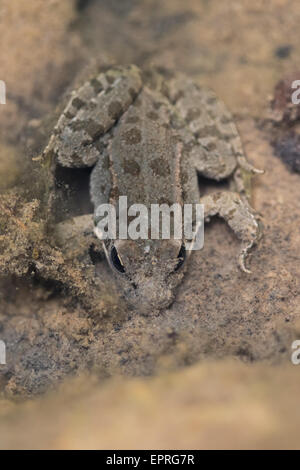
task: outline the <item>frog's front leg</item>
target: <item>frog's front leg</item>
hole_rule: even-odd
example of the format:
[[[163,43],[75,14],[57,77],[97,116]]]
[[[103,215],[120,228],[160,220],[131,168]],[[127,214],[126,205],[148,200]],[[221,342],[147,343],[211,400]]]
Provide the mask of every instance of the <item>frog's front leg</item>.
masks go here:
[[[126,111],[141,89],[142,83],[140,71],[135,65],[112,67],[105,72],[86,82],[77,90],[73,92],[72,96],[57,123],[48,145],[44,152],[44,156],[52,152],[61,165],[67,167],[89,167],[95,164],[103,150],[102,138],[112,127],[120,116]]]
[[[239,265],[242,270],[247,273],[251,272],[245,265],[245,261],[250,251],[259,239],[261,234],[259,225],[250,207],[246,201],[242,200],[238,193],[230,192],[219,192],[202,197],[200,201],[204,206],[205,220],[209,221],[210,217],[217,215],[224,219],[228,224],[242,243],[242,248],[239,257]]]

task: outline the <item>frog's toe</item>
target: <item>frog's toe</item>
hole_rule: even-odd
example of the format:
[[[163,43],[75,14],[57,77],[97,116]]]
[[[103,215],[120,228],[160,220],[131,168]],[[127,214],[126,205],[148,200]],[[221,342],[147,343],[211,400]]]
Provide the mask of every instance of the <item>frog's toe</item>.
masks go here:
[[[255,174],[263,174],[264,172],[264,170],[256,168],[252,164],[247,161],[244,155],[242,155],[237,158],[237,160],[240,168],[241,168],[250,173]]]
[[[255,215],[255,219],[256,227],[257,227],[255,232],[252,232],[252,237],[251,241],[243,245],[242,249],[239,255],[238,264],[241,270],[247,274],[251,274],[252,271],[246,267],[246,261],[248,258],[253,247],[258,244],[259,240],[262,238],[263,234],[263,224],[260,217],[256,212]]]
[[[199,201],[204,204],[205,220],[211,216],[218,215],[224,219],[241,241],[242,245],[242,249],[239,255],[239,266],[243,272],[249,273],[251,272],[246,266],[246,260],[251,250],[257,243],[261,237],[262,230],[260,222],[257,220],[254,212],[247,202],[242,199],[237,193],[231,192],[221,192],[205,196]]]
[[[251,274],[252,271],[246,267],[246,260],[249,256],[249,253],[252,248],[254,245],[254,241],[253,241],[247,245],[248,246],[243,247],[241,251],[239,256],[238,263],[239,266],[242,271],[248,274]]]

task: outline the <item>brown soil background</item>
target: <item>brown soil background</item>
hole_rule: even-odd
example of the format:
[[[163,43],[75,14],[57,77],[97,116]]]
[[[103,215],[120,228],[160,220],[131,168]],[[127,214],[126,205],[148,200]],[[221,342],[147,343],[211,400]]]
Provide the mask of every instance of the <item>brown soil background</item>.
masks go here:
[[[299,272],[300,212],[299,205],[300,175],[290,172],[275,155],[271,141],[280,128],[280,122],[275,130],[268,122],[269,104],[276,83],[297,68],[300,49],[299,25],[300,7],[296,0],[210,1],[109,0],[50,2],[36,0],[27,2],[3,0],[0,9],[0,73],[7,86],[7,104],[0,107],[0,181],[1,193],[0,236],[5,249],[1,251],[0,336],[7,344],[7,366],[0,366],[0,448],[298,448],[300,368],[291,365],[291,341],[300,338]],[[174,304],[158,316],[142,317],[138,311],[129,311],[107,287],[111,282],[104,262],[100,269],[103,281],[96,314],[77,299],[81,296],[79,275],[67,261],[58,261],[59,253],[46,246],[42,236],[42,222],[32,200],[38,196],[42,200],[39,163],[30,160],[41,152],[49,134],[56,110],[66,90],[92,59],[141,65],[161,65],[180,71],[215,90],[234,114],[249,160],[266,173],[254,180],[253,205],[263,218],[265,236],[251,258],[251,276],[238,271],[236,260],[239,245],[230,230],[218,219],[206,227],[204,250],[195,253]],[[28,265],[37,251],[54,260],[47,272],[59,271],[57,278],[67,272],[74,290],[62,293],[46,282],[40,283],[29,274]]]

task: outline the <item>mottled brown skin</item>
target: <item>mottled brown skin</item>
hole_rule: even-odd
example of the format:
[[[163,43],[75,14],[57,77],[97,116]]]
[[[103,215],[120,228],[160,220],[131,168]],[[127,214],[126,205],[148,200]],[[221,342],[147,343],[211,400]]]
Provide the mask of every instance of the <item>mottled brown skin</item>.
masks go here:
[[[133,204],[144,204],[149,210],[151,204],[204,203],[206,218],[216,215],[223,217],[242,242],[242,248],[239,260],[240,267],[246,272],[244,261],[250,248],[255,244],[259,236],[258,224],[247,200],[248,193],[246,184],[250,174],[257,172],[246,160],[237,130],[228,111],[211,91],[202,89],[183,76],[169,76],[167,83],[155,70],[142,74],[136,66],[110,69],[84,85],[75,93],[60,119],[46,151],[53,151],[63,166],[94,166],[91,177],[91,198],[95,208],[104,203],[112,203],[117,209],[119,196],[127,196],[129,206]],[[184,268],[177,269],[179,265],[185,265],[182,258],[182,249],[187,241],[183,240],[104,240],[103,245],[108,261],[127,300],[136,305],[145,313],[167,306],[173,301],[176,287],[182,279]],[[229,177],[236,183],[236,192],[221,193],[200,198],[196,172],[218,181]]]

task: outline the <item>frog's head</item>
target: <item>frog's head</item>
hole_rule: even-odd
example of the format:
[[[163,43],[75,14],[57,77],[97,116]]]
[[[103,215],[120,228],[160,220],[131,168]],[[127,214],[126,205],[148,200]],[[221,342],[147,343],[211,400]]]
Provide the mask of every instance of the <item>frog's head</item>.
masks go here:
[[[171,239],[169,240],[115,240],[106,245],[106,253],[108,261],[117,279],[117,281],[127,301],[132,304],[144,314],[151,313],[168,306],[173,302],[175,295],[175,288],[180,282],[183,276],[185,263],[187,254],[184,243],[181,240]]]

